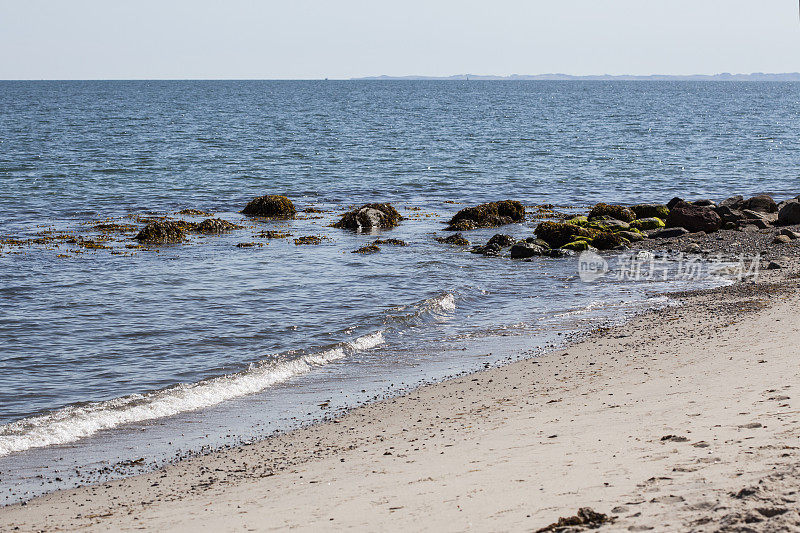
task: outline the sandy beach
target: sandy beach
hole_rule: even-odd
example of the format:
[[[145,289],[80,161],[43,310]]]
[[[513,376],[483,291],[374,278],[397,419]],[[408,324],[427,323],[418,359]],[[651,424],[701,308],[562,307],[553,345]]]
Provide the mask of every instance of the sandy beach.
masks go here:
[[[52,494],[0,509],[1,530],[199,530],[229,531],[287,529],[312,530],[537,530],[588,507],[609,517],[607,530],[742,530],[771,531],[800,528],[796,502],[798,417],[796,389],[799,326],[797,280],[786,270],[764,272],[758,282],[675,296],[679,305],[648,313],[620,326],[598,331],[567,349],[418,389],[406,395],[358,408],[335,420],[242,447],[184,461],[147,475]]]

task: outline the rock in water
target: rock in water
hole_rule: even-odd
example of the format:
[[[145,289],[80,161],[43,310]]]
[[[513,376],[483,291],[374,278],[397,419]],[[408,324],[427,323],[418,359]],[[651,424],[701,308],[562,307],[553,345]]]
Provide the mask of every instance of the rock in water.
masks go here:
[[[511,258],[526,258],[543,255],[545,253],[546,249],[539,245],[523,241],[524,242],[519,242],[513,245],[510,250]]]
[[[630,208],[619,205],[611,205],[603,203],[598,203],[593,207],[588,216],[589,220],[603,216],[608,216],[614,219],[628,223],[632,221],[636,218],[635,212]]]
[[[460,233],[456,233],[445,237],[436,237],[436,241],[440,243],[456,245],[461,246],[467,246],[471,243]]]
[[[778,223],[782,225],[791,225],[800,224],[800,201],[794,199],[786,202],[781,208],[778,215]]]
[[[487,246],[490,245],[498,245],[501,247],[506,247],[510,246],[514,244],[515,240],[512,236],[504,234],[496,234],[487,242]]]
[[[580,239],[581,237],[588,238],[594,237],[599,231],[561,222],[545,221],[539,224],[535,230],[536,236],[547,242],[550,247],[557,248]]]
[[[148,244],[170,244],[179,243],[185,240],[186,236],[181,224],[174,221],[154,221],[149,223],[139,232],[135,238],[141,243]]]
[[[714,211],[711,208],[689,204],[685,202],[679,202],[671,208],[670,213],[666,222],[668,227],[682,227],[692,232],[704,231],[705,232],[714,232],[720,229],[722,221],[719,215]]]
[[[523,221],[525,217],[525,210],[523,205],[520,201],[506,200],[505,201],[491,202],[463,209],[454,215],[449,222],[448,231],[463,231],[483,227],[493,227]]]
[[[386,229],[396,227],[403,218],[400,215],[394,207],[387,203],[373,203],[364,205],[347,213],[333,226],[339,228],[343,228],[358,231],[368,231],[381,228]]]
[[[764,194],[755,196],[745,201],[744,202],[741,208],[764,213],[774,213],[778,211],[777,205],[774,201],[771,196]]]
[[[218,218],[213,219],[207,219],[194,226],[193,230],[200,233],[211,234],[220,233],[242,228],[243,227]]]
[[[646,219],[653,218],[666,219],[669,213],[669,209],[666,205],[658,204],[639,204],[631,207],[631,209],[635,214],[637,219]]]
[[[276,195],[266,195],[252,199],[242,211],[242,213],[247,215],[274,218],[289,218],[295,216],[296,210],[292,202],[286,196]]]

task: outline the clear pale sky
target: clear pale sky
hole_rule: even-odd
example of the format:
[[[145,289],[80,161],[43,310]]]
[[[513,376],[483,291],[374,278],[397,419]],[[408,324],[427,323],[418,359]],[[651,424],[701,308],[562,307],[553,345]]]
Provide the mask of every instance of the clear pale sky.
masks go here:
[[[558,72],[572,74],[700,74],[800,71],[800,24],[797,0],[371,0],[214,0],[0,0],[0,79],[221,78],[343,78],[372,75],[531,74]]]

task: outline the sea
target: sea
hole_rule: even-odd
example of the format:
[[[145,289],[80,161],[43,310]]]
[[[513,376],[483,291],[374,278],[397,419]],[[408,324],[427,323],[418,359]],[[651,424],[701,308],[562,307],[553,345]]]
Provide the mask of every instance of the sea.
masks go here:
[[[800,194],[800,82],[599,81],[1,81],[0,86],[0,392],[0,505],[51,491],[138,472],[184,457],[256,440],[340,414],[342,410],[457,375],[548,352],[585,332],[667,303],[666,292],[729,282],[715,275],[693,280],[603,278],[588,284],[578,275],[576,258],[536,258],[530,262],[471,254],[468,248],[439,243],[448,219],[460,209],[488,201],[515,199],[530,207],[526,222],[464,233],[473,244],[484,244],[494,233],[531,237],[543,204],[558,212],[579,213],[596,203],[664,203],[673,197],[720,200],[730,195],[767,193],[781,199]],[[109,236],[96,230],[98,222],[139,226],[151,216],[200,221],[208,216],[177,214],[192,208],[244,226],[220,235],[193,236],[184,244],[140,249],[130,230]],[[390,202],[405,218],[398,227],[368,235],[331,227],[347,209],[369,202]],[[267,194],[286,194],[299,210],[292,220],[253,220],[239,213],[251,198]],[[379,238],[403,239],[408,246],[382,245],[378,254],[351,253]],[[320,236],[319,245],[294,244],[296,237]],[[287,235],[264,239],[267,230]]]

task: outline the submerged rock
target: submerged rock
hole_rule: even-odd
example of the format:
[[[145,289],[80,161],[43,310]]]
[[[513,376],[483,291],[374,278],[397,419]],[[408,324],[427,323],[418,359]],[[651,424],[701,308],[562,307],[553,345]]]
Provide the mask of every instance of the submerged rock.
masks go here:
[[[339,222],[335,223],[333,227],[349,229],[357,231],[369,231],[380,228],[385,229],[396,227],[403,218],[400,215],[394,207],[387,203],[373,203],[364,205],[343,215]]]
[[[375,253],[380,251],[380,247],[373,243],[373,244],[366,245],[361,247],[356,250],[354,250],[350,253],[366,254],[370,254]]]
[[[404,241],[399,239],[390,238],[388,239],[379,239],[373,242],[374,245],[386,245],[399,246],[403,247],[408,246],[408,243]]]
[[[671,209],[666,223],[668,227],[682,227],[692,232],[704,231],[705,232],[714,232],[720,229],[722,225],[722,221],[719,215],[711,208],[693,205],[685,202],[676,203]]]
[[[246,215],[273,218],[290,218],[295,216],[296,210],[292,202],[286,196],[278,195],[265,195],[251,200],[241,212]]]
[[[308,236],[303,236],[294,239],[294,245],[318,245],[322,243],[324,237],[313,235]]]
[[[590,220],[603,216],[607,216],[625,222],[632,222],[637,216],[631,208],[619,205],[613,205],[602,203],[598,203],[593,207],[588,216],[589,221]]]
[[[140,243],[151,244],[173,244],[182,242],[187,238],[182,225],[174,221],[166,220],[149,222],[135,237]]]
[[[521,202],[512,200],[504,200],[506,201],[491,202],[463,209],[456,213],[449,222],[448,231],[463,231],[483,227],[494,227],[523,221],[525,217],[525,208]]]
[[[436,237],[435,240],[440,243],[447,244],[462,246],[467,246],[471,243],[460,233],[456,233],[445,237]]]
[[[217,218],[212,219],[207,219],[194,226],[193,231],[200,233],[209,234],[222,233],[224,232],[242,228],[242,226]]]

